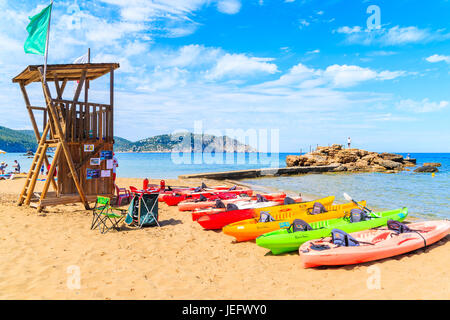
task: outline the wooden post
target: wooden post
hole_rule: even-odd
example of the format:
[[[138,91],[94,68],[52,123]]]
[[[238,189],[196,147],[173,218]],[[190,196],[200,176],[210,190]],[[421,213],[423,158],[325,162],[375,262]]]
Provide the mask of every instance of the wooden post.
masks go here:
[[[49,181],[51,181],[54,176],[55,169],[58,161],[61,150],[62,145],[60,144],[58,144],[54,156],[54,158],[50,167],[48,171],[47,179],[46,179],[43,190],[40,197],[40,201],[42,201],[46,197],[49,187]]]
[[[22,93],[29,115],[37,142],[40,143],[41,138],[37,124],[33,113],[28,95],[24,84],[21,81],[20,86]],[[52,187],[53,187],[55,191],[57,191],[57,187],[56,183],[54,179],[50,179],[52,180]],[[46,167],[47,166],[49,165],[49,161],[47,155],[45,155],[44,159]],[[46,118],[46,114],[44,110],[44,124],[43,128],[45,128]]]
[[[79,179],[74,167],[73,161],[66,142],[64,138],[65,136],[61,126],[61,123],[58,118],[51,98],[50,91],[47,84],[43,80],[43,71],[41,66],[39,70],[39,74],[40,72],[43,87],[44,95],[46,99],[47,105],[50,112],[52,118],[55,123],[56,132],[60,139],[60,143],[64,153],[69,168],[71,172],[72,176],[74,182],[81,199],[87,210],[89,210],[89,205],[85,196],[84,191],[80,185]]]
[[[109,115],[110,113],[110,118],[107,122],[109,125],[109,130],[107,134],[106,135],[109,143],[109,141],[113,141],[114,137],[114,68],[111,67],[110,78],[110,110]]]

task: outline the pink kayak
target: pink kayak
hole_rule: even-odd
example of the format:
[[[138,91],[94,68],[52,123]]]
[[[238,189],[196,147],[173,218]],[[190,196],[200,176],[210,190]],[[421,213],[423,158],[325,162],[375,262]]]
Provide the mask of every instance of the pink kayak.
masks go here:
[[[450,221],[445,220],[429,221],[407,224],[406,226],[410,229],[400,233],[387,228],[379,229],[374,229],[351,233],[346,242],[355,240],[360,243],[355,246],[339,246],[333,243],[331,237],[325,238],[321,240],[312,240],[305,243],[299,248],[299,252],[304,268],[313,267],[324,265],[344,265],[355,264],[382,259],[399,255],[430,245],[440,240],[449,234],[450,228]]]
[[[201,201],[190,199],[185,200],[178,203],[178,209],[181,211],[190,211],[211,208],[215,207],[217,199],[212,198],[207,201]],[[221,199],[222,203],[226,205],[232,203],[238,203],[242,202],[251,204],[256,203],[257,198],[255,196],[251,197],[247,196],[243,196],[245,197],[237,196],[235,198],[225,199]],[[266,199],[270,201],[276,202],[276,204],[282,204],[287,194],[282,193],[272,193],[270,194],[263,194],[262,196]]]

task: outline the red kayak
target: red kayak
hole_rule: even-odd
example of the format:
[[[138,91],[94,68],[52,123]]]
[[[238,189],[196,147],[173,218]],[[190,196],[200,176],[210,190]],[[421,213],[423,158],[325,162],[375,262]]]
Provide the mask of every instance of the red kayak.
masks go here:
[[[197,221],[204,229],[213,230],[218,229],[222,229],[226,225],[239,221],[254,218],[255,209],[242,209],[240,210],[224,211],[216,213],[204,215],[197,219]]]

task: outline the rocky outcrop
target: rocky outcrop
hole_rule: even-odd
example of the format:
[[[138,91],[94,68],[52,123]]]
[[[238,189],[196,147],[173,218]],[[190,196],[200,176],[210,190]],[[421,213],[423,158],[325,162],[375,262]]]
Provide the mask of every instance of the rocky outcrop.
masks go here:
[[[426,166],[437,167],[441,167],[441,163],[425,163],[423,164],[424,168]]]
[[[335,144],[328,147],[323,147],[319,146],[315,151],[300,156],[290,155],[286,157],[286,164],[288,167],[295,166],[327,166],[332,165],[336,167],[333,171],[338,172],[352,171],[371,172],[396,172],[401,171],[410,164],[401,155],[390,153],[377,153],[355,148],[349,149],[345,149],[340,145]]]
[[[414,172],[419,173],[429,173],[438,172],[439,170],[434,166],[423,166],[414,170]]]

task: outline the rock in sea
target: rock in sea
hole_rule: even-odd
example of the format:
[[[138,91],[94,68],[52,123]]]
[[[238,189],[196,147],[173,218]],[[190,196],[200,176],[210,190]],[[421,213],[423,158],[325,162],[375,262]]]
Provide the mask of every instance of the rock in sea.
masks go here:
[[[414,172],[420,173],[424,172],[422,173],[428,173],[437,172],[439,171],[436,167],[432,166],[424,166],[420,167],[414,170]]]

